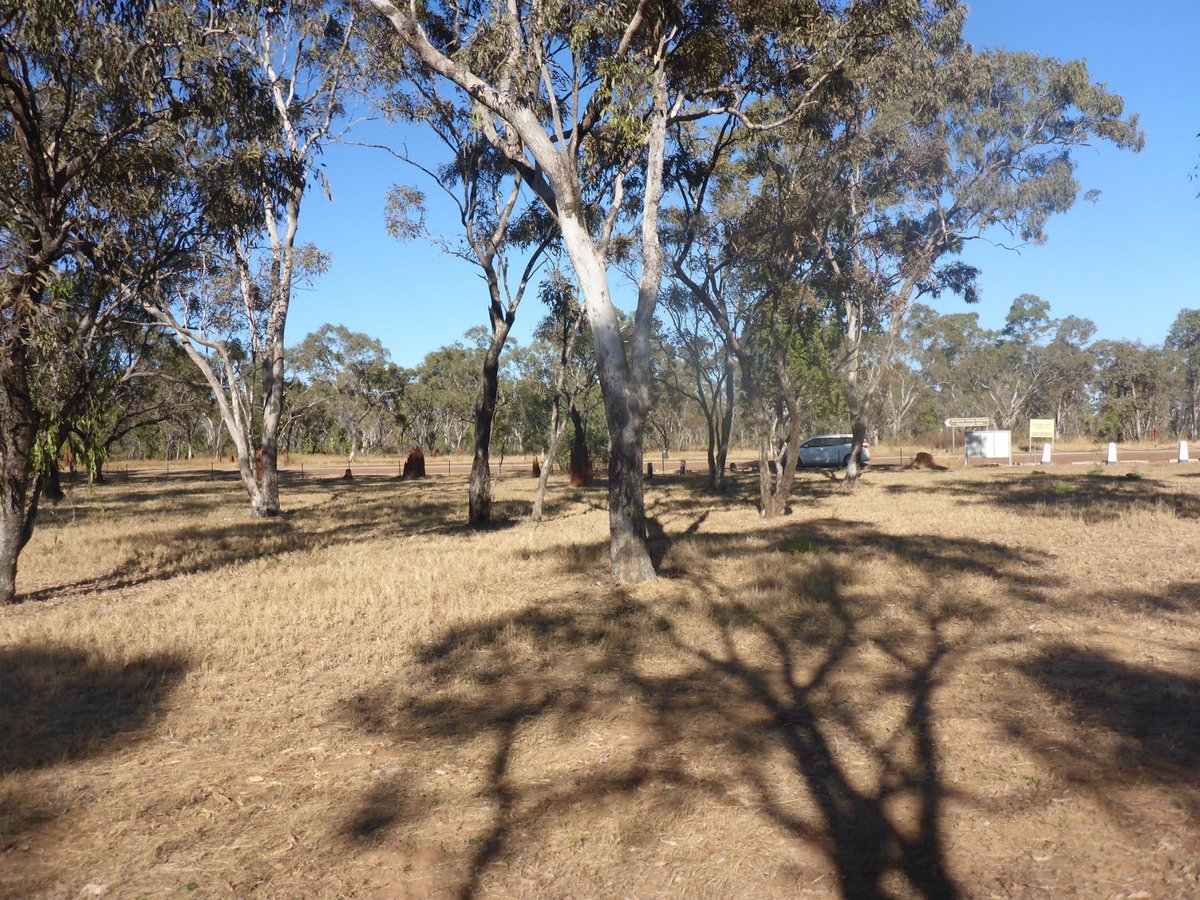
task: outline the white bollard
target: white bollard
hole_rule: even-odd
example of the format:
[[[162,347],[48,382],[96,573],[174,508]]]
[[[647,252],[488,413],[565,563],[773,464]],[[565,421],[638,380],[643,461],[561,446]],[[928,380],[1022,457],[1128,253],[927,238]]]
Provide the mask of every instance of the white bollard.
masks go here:
[[[1185,463],[1189,462],[1189,453],[1187,441],[1182,440],[1179,442],[1177,462],[1181,463]]]
[[[1049,465],[1051,462],[1051,445],[1047,443],[1043,445],[1041,459],[1041,465]]]
[[[1113,442],[1108,443],[1107,458],[1107,464],[1114,464],[1118,462],[1117,453],[1117,445]]]

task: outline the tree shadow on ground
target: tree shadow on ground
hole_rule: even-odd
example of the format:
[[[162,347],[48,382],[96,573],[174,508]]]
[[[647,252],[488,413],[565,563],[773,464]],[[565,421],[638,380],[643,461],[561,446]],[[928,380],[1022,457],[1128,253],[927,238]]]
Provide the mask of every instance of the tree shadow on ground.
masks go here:
[[[20,594],[17,601],[43,601],[66,594],[123,589],[290,553],[396,536],[469,534],[476,530],[465,523],[465,498],[458,486],[426,481],[400,481],[393,476],[358,478],[352,481],[331,480],[306,486],[330,492],[322,502],[289,510],[278,516],[255,519],[246,511],[246,519],[233,523],[223,522],[213,525],[184,524],[161,528],[151,538],[143,534],[132,540],[116,537],[109,552],[113,561],[106,574]],[[171,507],[171,515],[186,523],[190,517],[221,506],[209,501],[213,488],[194,487],[195,502],[186,497]],[[503,504],[487,530],[504,530],[525,521]],[[138,512],[121,492],[118,501],[126,508],[105,512],[115,521]],[[163,494],[143,492],[143,499],[163,500]],[[457,516],[459,504],[463,507],[461,520]]]
[[[943,572],[971,564],[1023,592],[1030,555],[996,545],[915,536],[902,543],[855,524],[838,525],[838,541],[857,541],[854,550],[895,554],[922,574],[882,595],[858,589],[854,567],[818,554],[777,552],[781,547],[832,538],[834,525],[766,534],[772,566],[755,580],[726,582],[716,566],[693,565],[668,594],[649,601],[622,589],[576,594],[454,629],[414,648],[411,672],[345,700],[340,714],[358,728],[462,765],[481,786],[469,797],[451,801],[439,786],[409,770],[403,778],[382,779],[343,822],[340,831],[350,841],[378,840],[396,829],[417,830],[428,817],[444,818],[455,803],[487,804],[489,819],[476,843],[454,861],[459,897],[476,896],[498,864],[543,843],[550,828],[586,829],[588,822],[625,814],[642,833],[707,806],[728,808],[739,797],[796,846],[825,858],[846,897],[906,896],[954,897],[959,891],[947,869],[939,823],[946,790],[941,782],[933,694],[968,639],[947,636],[986,621],[989,612],[936,589]],[[690,551],[697,559],[715,560],[743,550],[745,538],[691,532]],[[601,726],[639,736],[633,746],[584,751],[573,737]],[[590,751],[584,770],[563,771],[556,763]],[[904,713],[882,725],[882,707]]]
[[[659,516],[694,510],[698,503],[713,509],[753,508],[758,502],[759,481],[757,471],[738,470],[727,474],[726,489],[723,493],[715,492],[709,485],[706,476],[689,474],[685,476],[670,475],[647,482],[647,509]],[[845,483],[830,478],[828,472],[804,470],[796,472],[791,502],[802,502],[846,495]]]
[[[1018,669],[1047,693],[1071,724],[1071,738],[1064,740],[1023,728],[1019,720],[1010,721],[1009,730],[1043,758],[1049,767],[1073,784],[1090,791],[1110,805],[1117,790],[1154,783],[1170,789],[1173,800],[1200,824],[1200,784],[1196,783],[1200,765],[1200,677],[1184,675],[1147,665],[1133,665],[1094,650],[1061,643],[1045,648],[1036,658],[1020,664]]]
[[[923,482],[919,484],[892,484],[885,487],[888,492],[898,494],[914,492],[943,493],[964,500],[1017,510],[1025,514],[1077,518],[1088,524],[1114,520],[1133,511],[1167,511],[1181,518],[1200,518],[1200,496],[1172,488],[1161,481],[1129,473],[1133,476],[1032,474],[1027,476],[978,480],[943,480]]]
[[[144,510],[148,504],[190,515],[202,515],[240,500],[249,505],[236,473],[218,472],[214,475],[193,473],[174,477],[168,480],[143,478],[127,479],[118,476],[96,485],[80,482],[68,487],[64,499],[57,503],[44,503],[39,511],[39,526],[81,523]]]
[[[1087,604],[1106,603],[1130,610],[1170,613],[1200,612],[1200,581],[1175,582],[1156,592],[1141,590],[1113,590],[1092,595],[1087,598]]]
[[[147,655],[128,660],[109,660],[84,650],[65,646],[0,648],[0,778],[16,772],[38,770],[103,754],[115,753],[142,739],[162,713],[164,705],[188,668],[183,658],[168,654]],[[39,801],[23,799],[19,792],[0,804],[0,850],[7,848],[16,837],[57,817],[58,813]]]

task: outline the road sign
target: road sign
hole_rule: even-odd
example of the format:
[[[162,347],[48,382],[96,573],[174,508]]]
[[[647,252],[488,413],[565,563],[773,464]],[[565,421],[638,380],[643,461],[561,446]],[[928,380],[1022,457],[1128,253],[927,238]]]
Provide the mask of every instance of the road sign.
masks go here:
[[[958,417],[945,419],[944,423],[947,428],[986,428],[990,426],[990,418],[986,417]]]
[[[1029,419],[1029,436],[1031,441],[1041,439],[1046,439],[1053,440],[1055,436],[1055,418],[1049,418],[1047,419]]]

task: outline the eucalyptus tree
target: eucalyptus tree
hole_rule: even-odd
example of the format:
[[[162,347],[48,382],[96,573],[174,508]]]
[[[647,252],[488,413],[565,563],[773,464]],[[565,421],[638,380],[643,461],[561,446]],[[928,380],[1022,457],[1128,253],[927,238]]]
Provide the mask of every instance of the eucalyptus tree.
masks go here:
[[[573,474],[587,467],[588,451],[582,400],[595,383],[596,373],[588,334],[582,329],[585,313],[574,284],[560,270],[554,269],[543,281],[539,289],[539,298],[548,308],[547,314],[535,331],[535,339],[529,359],[531,370],[527,376],[539,383],[541,390],[549,399],[545,448],[540,460],[537,482],[530,517],[536,521],[543,517],[545,492],[558,450],[566,429],[565,411],[573,426],[574,441],[571,453],[571,467]]]
[[[1089,345],[1096,332],[1095,323],[1073,315],[1054,320],[1054,334],[1042,351],[1045,358],[1044,374],[1034,399],[1034,413],[1041,418],[1053,414],[1058,434],[1080,436],[1085,433],[1091,414],[1091,399],[1088,392],[1088,383],[1094,371],[1094,356]]]
[[[407,391],[405,405],[419,442],[428,449],[435,449],[439,441],[447,452],[457,453],[461,451],[472,427],[477,396],[478,372],[486,349],[477,343],[473,347],[458,341],[427,353],[415,370],[413,382]]]
[[[1173,355],[1180,378],[1181,388],[1177,418],[1177,434],[1190,440],[1196,440],[1200,425],[1200,309],[1183,309],[1172,325],[1165,342],[1165,348]]]
[[[345,435],[349,463],[353,463],[359,451],[369,452],[383,444],[403,418],[402,408],[407,384],[407,373],[394,363],[379,340],[346,328],[327,324],[309,335],[296,347],[289,351],[289,358],[296,373],[306,381],[306,404],[322,404]]]
[[[819,249],[811,237],[812,217],[818,208],[811,199],[822,177],[804,162],[810,145],[827,140],[828,110],[824,105],[772,132],[756,134],[730,119],[708,130],[679,129],[681,167],[674,181],[676,201],[669,210],[667,240],[672,278],[686,291],[691,302],[706,312],[738,367],[740,386],[755,426],[759,455],[759,509],[764,518],[783,514],[790,498],[798,460],[794,452],[775,465],[780,446],[798,447],[805,424],[813,419],[814,390],[827,380],[817,357],[824,357],[828,315],[814,280],[820,274]]]
[[[57,461],[64,451],[69,451],[73,468],[82,465],[89,482],[104,481],[104,467],[112,447],[133,430],[172,420],[195,420],[197,406],[204,405],[208,395],[207,386],[201,384],[175,342],[149,326],[130,303],[115,305],[121,316],[115,321],[109,306],[93,301],[96,315],[62,318],[62,331],[51,341],[39,341],[33,351],[33,365],[38,374],[32,396],[41,421],[33,468],[53,486],[58,482]]]
[[[1093,345],[1096,367],[1091,389],[1097,403],[1095,434],[1100,440],[1111,441],[1148,440],[1166,423],[1169,403],[1169,367],[1160,348],[1129,341],[1098,341]]]
[[[117,316],[95,317],[93,301],[98,297],[130,301],[129,282],[121,290],[95,289],[97,264],[111,264],[112,235],[120,234],[153,196],[180,123],[189,120],[216,121],[239,90],[238,79],[221,58],[228,15],[223,7],[200,0],[167,4],[124,4],[92,0],[4,0],[0,10],[0,390],[0,603],[14,599],[17,557],[33,531],[39,493],[32,465],[36,437],[46,423],[34,405],[34,347],[42,342],[43,357],[52,354],[63,316],[86,326],[89,318],[103,331]]]
[[[492,492],[490,450],[499,389],[500,358],[526,290],[555,238],[554,224],[541,208],[530,204],[521,176],[472,123],[472,105],[454,92],[442,90],[441,80],[426,70],[417,69],[380,101],[390,118],[426,126],[450,153],[450,160],[435,170],[405,151],[393,151],[399,158],[426,174],[456,209],[462,231],[455,239],[427,227],[425,220],[426,195],[417,188],[397,185],[388,193],[386,218],[389,233],[400,239],[421,236],[443,251],[478,268],[486,286],[489,336],[482,360],[474,413],[474,451],[469,487],[468,517],[470,525],[483,525],[491,520]],[[516,261],[515,274],[510,278],[510,264]]]
[[[293,0],[285,4],[249,8],[235,21],[227,53],[230,61],[270,107],[253,111],[235,107],[227,125],[215,135],[196,135],[196,181],[221,183],[234,176],[248,185],[240,193],[231,190],[224,231],[196,254],[193,277],[168,284],[144,297],[144,307],[160,323],[174,332],[218,397],[222,418],[236,448],[240,474],[256,517],[279,514],[278,447],[285,379],[285,329],[292,295],[300,280],[318,275],[329,262],[309,245],[297,242],[301,205],[314,183],[329,189],[319,162],[322,151],[350,128],[349,109],[358,103],[367,82],[358,47],[358,28],[354,7],[322,0]],[[248,132],[238,124],[242,116],[266,127]],[[205,141],[218,144],[206,157],[198,155]]]
[[[865,369],[861,349],[872,328],[886,335],[882,359],[886,359],[908,310],[916,300],[949,291],[977,301],[976,270],[956,258],[968,240],[1002,238],[1028,244],[1045,242],[1048,218],[1072,207],[1080,192],[1072,150],[1101,140],[1136,152],[1144,141],[1135,116],[1125,116],[1121,97],[1091,81],[1084,61],[1063,62],[1027,53],[976,51],[960,42],[961,9],[916,32],[912,44],[897,44],[896,54],[882,54],[847,72],[856,89],[841,114],[843,123],[828,151],[828,203],[834,210],[818,231],[829,276],[828,292],[841,311],[846,339],[845,374],[856,448],[861,444],[885,369]],[[847,477],[857,477],[854,453]]]
[[[735,411],[736,384],[734,359],[707,312],[701,307],[687,301],[679,291],[668,290],[663,298],[669,329],[664,336],[663,355],[667,358],[660,369],[659,381],[664,385],[672,402],[687,401],[696,405],[704,418],[709,485],[718,493],[726,490],[725,470]],[[677,366],[670,365],[672,357],[679,362]]]
[[[736,363],[720,333],[703,307],[690,302],[685,292],[675,286],[664,293],[665,328],[660,338],[661,351],[656,380],[663,387],[662,407],[681,413],[693,406],[702,416],[709,485],[714,491],[723,492],[726,488],[725,471],[736,406]]]
[[[963,369],[978,406],[978,412],[991,418],[998,427],[1007,430],[1015,429],[1022,419],[1034,412],[1033,405],[1040,393],[1048,387],[1052,373],[1051,356],[1046,347],[1047,340],[1054,330],[1055,322],[1050,318],[1048,302],[1034,295],[1022,294],[1013,300],[1002,330],[984,333],[985,340],[963,362]]]
[[[554,217],[576,274],[592,334],[609,435],[610,560],[615,580],[636,583],[654,576],[647,545],[642,480],[642,439],[649,402],[651,333],[664,266],[658,226],[669,123],[675,120],[725,114],[746,115],[749,102],[772,89],[789,100],[790,112],[818,101],[847,55],[903,23],[910,3],[860,2],[824,6],[781,3],[664,3],[642,0],[488,2],[478,3],[365,0],[389,21],[417,63],[470,97],[479,129],[516,169]],[[640,278],[630,341],[623,340],[607,277],[614,232],[625,211],[627,193],[640,217]]]

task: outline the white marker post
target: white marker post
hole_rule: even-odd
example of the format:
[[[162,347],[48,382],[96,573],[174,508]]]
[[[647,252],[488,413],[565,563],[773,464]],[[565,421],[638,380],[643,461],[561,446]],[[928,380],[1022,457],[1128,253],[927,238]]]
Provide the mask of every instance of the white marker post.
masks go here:
[[[1111,442],[1108,444],[1107,455],[1107,464],[1115,464],[1118,462],[1117,453],[1117,446],[1115,442]]]
[[[1050,443],[1045,443],[1042,448],[1041,461],[1042,466],[1051,464],[1051,456],[1052,452]]]
[[[1189,462],[1189,453],[1187,440],[1180,440],[1178,448],[1178,456],[1177,461],[1180,463],[1185,463]]]

